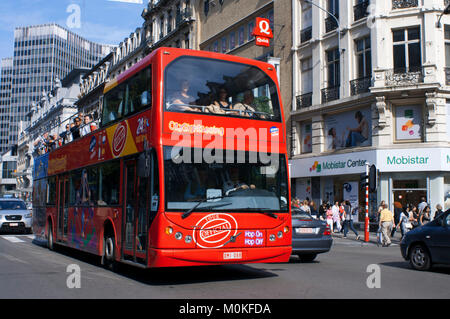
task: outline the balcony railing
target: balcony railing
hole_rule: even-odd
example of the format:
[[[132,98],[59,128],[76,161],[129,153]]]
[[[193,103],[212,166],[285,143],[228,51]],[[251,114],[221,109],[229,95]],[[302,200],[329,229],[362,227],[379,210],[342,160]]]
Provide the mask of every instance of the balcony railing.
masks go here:
[[[339,99],[340,95],[339,97],[340,86],[335,86],[331,87],[325,88],[321,90],[322,96],[322,103],[326,103],[331,101]]]
[[[354,21],[357,21],[367,16],[368,16],[368,14],[367,9],[371,1],[367,0],[358,4],[353,7],[354,15]]]
[[[399,9],[417,7],[418,5],[418,0],[392,0],[392,8],[395,9]]]
[[[337,23],[333,17],[329,17],[325,19],[325,27],[326,33],[327,33],[338,28],[338,24]],[[339,18],[337,15],[336,17],[339,19]]]
[[[312,92],[296,96],[297,111],[298,110],[302,108],[310,107],[312,104]]]
[[[366,93],[370,91],[369,89],[372,84],[372,80],[371,76],[361,78],[350,81],[351,93],[352,96],[357,94]]]
[[[301,31],[301,36],[300,34],[301,39],[301,43],[303,43],[311,39],[312,37],[312,26],[306,28],[302,30]]]
[[[386,71],[385,81],[387,86],[401,86],[414,85],[423,82],[423,78],[424,76],[422,67],[414,67],[410,68],[403,68],[393,69]]]

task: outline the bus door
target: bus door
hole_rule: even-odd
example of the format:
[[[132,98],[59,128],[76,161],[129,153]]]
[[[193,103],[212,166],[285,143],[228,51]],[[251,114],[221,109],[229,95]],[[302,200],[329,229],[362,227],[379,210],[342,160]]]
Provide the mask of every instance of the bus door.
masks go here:
[[[130,160],[125,162],[124,185],[125,189],[124,214],[125,223],[124,248],[124,259],[131,260],[138,263],[147,264],[148,230],[156,214],[158,207],[159,197],[158,176],[157,171],[156,156],[154,152],[146,151],[140,155],[137,160]]]
[[[59,185],[58,218],[57,239],[63,241],[67,241],[67,231],[68,215],[69,189],[68,180],[67,176],[64,176],[59,179]]]
[[[135,261],[135,251],[136,225],[137,197],[138,196],[137,191],[136,168],[136,160],[129,160],[124,163],[124,199],[123,215],[124,221],[123,226],[124,236],[123,255],[124,259],[128,260]]]

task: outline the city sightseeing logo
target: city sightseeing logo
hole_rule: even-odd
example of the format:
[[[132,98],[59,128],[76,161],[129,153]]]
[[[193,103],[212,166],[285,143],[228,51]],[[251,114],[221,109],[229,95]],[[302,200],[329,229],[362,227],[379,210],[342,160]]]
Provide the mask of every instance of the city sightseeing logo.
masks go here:
[[[318,161],[315,161],[313,166],[310,168],[310,172],[315,171],[318,173],[320,173],[322,169],[321,164],[320,165]]]

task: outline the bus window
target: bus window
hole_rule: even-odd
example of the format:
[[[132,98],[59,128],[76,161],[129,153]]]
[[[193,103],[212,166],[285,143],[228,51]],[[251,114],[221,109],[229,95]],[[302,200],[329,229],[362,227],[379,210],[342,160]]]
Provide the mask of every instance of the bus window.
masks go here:
[[[104,125],[114,121],[120,118],[120,113],[123,109],[125,85],[121,84],[109,92],[104,97],[103,101],[104,105],[103,108],[102,125]]]
[[[71,206],[77,206],[81,204],[81,196],[80,198],[81,191],[81,170],[76,170],[70,174],[70,199],[69,201]]]
[[[140,111],[151,106],[151,68],[147,66],[147,68],[139,72],[128,80],[122,83],[104,94],[103,106],[102,127],[109,123],[116,121],[124,117]]]
[[[128,115],[139,111],[151,105],[151,78],[150,68],[145,69],[134,76],[130,79],[128,85],[129,95],[126,115]]]
[[[55,205],[56,203],[56,177],[50,177],[48,178],[47,191],[46,204],[49,205]]]
[[[120,161],[115,161],[113,162],[105,163],[100,165],[99,172],[99,198],[97,202],[99,206],[115,205],[119,204],[119,198],[120,176]]]
[[[201,112],[217,114],[228,116],[249,117],[255,119],[260,119],[274,121],[281,121],[281,113],[277,89],[276,85],[269,76],[257,67],[238,63],[203,58],[183,56],[177,59],[166,67],[165,74],[165,92],[164,103],[166,111],[181,112]]]

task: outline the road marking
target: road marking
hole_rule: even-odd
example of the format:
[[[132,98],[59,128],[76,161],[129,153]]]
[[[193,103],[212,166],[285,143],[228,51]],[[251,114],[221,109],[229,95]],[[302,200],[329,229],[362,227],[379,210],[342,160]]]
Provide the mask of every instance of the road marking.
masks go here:
[[[9,260],[10,261],[15,262],[19,262],[24,264],[28,264],[29,263],[13,256],[7,254],[1,253],[0,252],[0,256],[1,256]]]
[[[1,236],[2,238],[7,240],[13,243],[26,242],[20,239],[15,236]]]

